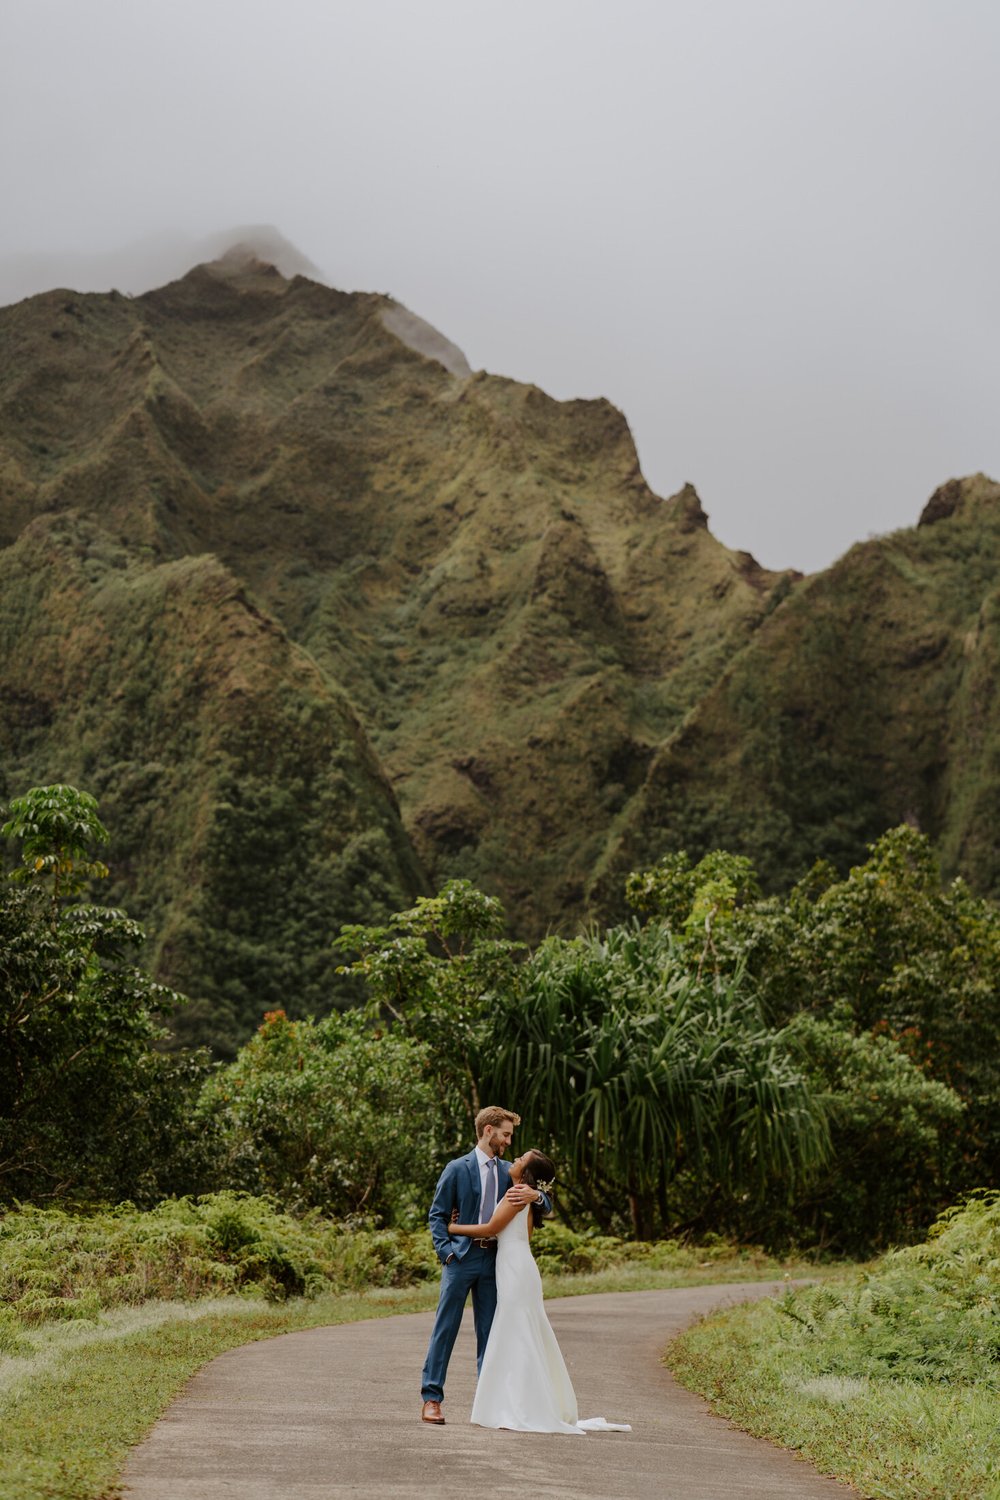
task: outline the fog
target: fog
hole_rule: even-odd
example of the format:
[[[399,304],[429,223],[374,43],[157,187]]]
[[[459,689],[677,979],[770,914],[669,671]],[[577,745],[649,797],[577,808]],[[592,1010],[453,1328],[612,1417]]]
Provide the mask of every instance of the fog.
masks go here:
[[[604,395],[626,413],[648,481],[662,495],[694,482],[720,539],[774,567],[819,568],[868,534],[914,523],[928,494],[947,477],[984,470],[1000,478],[996,337],[1000,299],[1000,207],[996,89],[1000,8],[981,0],[837,0],[603,0],[408,0],[285,0],[281,6],[237,0],[6,0],[0,20],[0,301],[63,283],[94,290],[168,275],[239,225],[272,224],[336,287],[388,292],[459,345],[473,366],[534,382],[558,398]]]

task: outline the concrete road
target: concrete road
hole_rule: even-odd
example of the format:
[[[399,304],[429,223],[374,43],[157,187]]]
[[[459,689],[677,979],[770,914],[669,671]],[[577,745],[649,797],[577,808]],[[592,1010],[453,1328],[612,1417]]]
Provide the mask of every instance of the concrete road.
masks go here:
[[[774,1292],[772,1284],[742,1284],[670,1291],[596,1295],[554,1300],[546,1305],[577,1390],[580,1414],[632,1423],[632,1433],[595,1433],[582,1437],[486,1431],[468,1423],[476,1377],[471,1319],[460,1335],[449,1373],[443,1428],[420,1423],[419,1376],[433,1318],[425,1313],[292,1333],[227,1352],[201,1370],[131,1457],[123,1479],[129,1500],[408,1500],[427,1496],[450,1500],[516,1491],[532,1500],[793,1500],[835,1500],[858,1492],[821,1476],[795,1456],[737,1431],[673,1381],[661,1364],[662,1350],[675,1333],[709,1309]]]

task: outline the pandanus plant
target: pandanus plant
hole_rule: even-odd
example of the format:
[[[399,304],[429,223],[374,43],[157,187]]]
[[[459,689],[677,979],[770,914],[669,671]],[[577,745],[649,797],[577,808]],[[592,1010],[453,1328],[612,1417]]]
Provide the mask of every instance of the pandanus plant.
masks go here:
[[[521,1140],[552,1149],[562,1164],[560,1197],[608,1229],[627,1216],[637,1239],[671,1227],[670,1193],[679,1172],[694,1173],[705,1189],[754,1194],[780,1180],[790,1184],[822,1162],[829,1148],[825,1117],[777,1033],[766,1026],[739,973],[723,978],[692,973],[665,928],[656,925],[619,927],[601,936],[544,942],[527,964],[520,995],[496,1009],[493,1045],[488,1050],[490,1096],[514,1101],[523,1118]]]

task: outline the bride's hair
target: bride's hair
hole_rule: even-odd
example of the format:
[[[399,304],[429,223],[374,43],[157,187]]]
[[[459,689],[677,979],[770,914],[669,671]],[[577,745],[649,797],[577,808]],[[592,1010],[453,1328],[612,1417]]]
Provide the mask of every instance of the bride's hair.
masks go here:
[[[539,1183],[551,1184],[555,1176],[555,1167],[550,1158],[540,1151],[532,1149],[522,1169],[521,1182],[532,1188],[538,1187]],[[537,1229],[543,1221],[544,1215],[540,1206],[534,1205],[531,1210],[534,1225]]]

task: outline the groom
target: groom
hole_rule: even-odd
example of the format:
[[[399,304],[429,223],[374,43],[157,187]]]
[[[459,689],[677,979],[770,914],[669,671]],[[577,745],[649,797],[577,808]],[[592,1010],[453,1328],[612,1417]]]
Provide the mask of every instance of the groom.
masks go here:
[[[477,1144],[471,1153],[447,1164],[439,1180],[429,1214],[432,1242],[443,1267],[439,1303],[422,1376],[422,1421],[440,1425],[445,1421],[441,1408],[447,1368],[471,1289],[477,1344],[477,1371],[481,1366],[496,1308],[496,1240],[450,1237],[448,1223],[488,1223],[499,1200],[506,1194],[509,1201],[525,1204],[539,1202],[548,1214],[552,1210],[546,1194],[525,1185],[511,1184],[509,1167],[502,1159],[521,1117],[512,1112],[492,1105],[480,1111],[475,1120]]]

